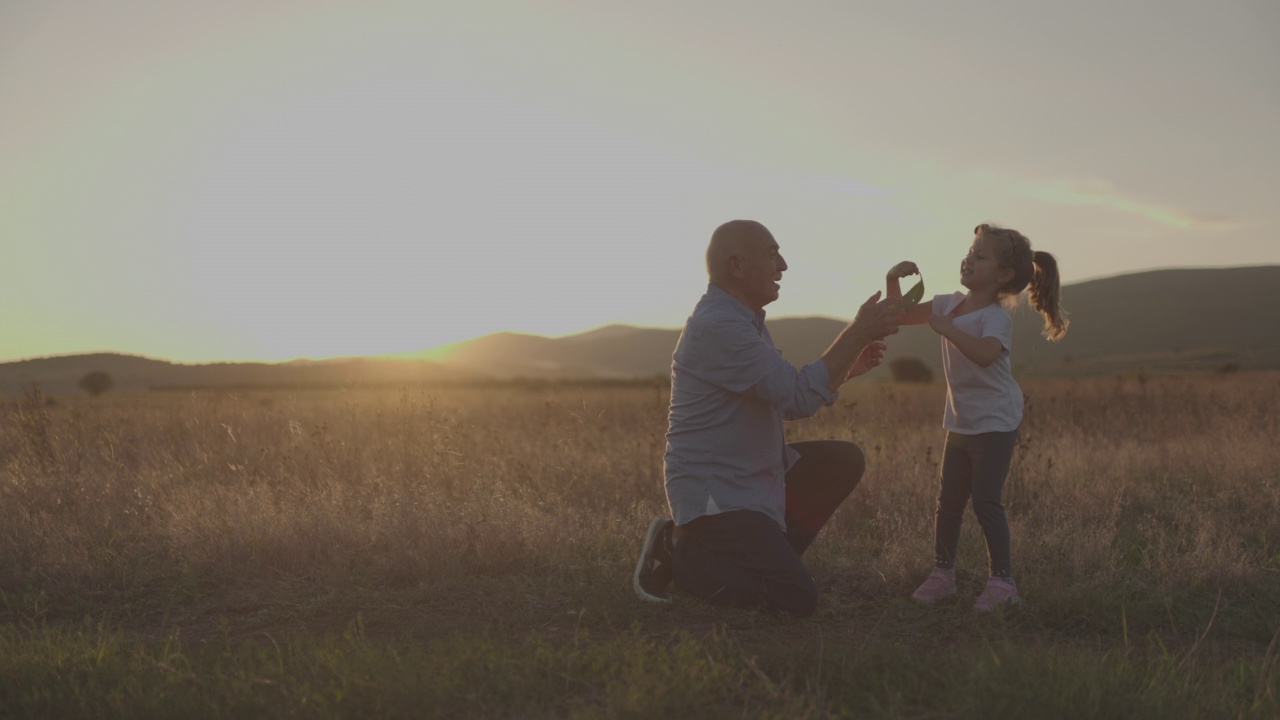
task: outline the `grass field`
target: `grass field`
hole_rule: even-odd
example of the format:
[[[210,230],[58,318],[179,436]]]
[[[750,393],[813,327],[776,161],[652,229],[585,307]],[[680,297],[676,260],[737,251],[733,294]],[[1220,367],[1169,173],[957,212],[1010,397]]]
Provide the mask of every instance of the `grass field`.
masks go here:
[[[660,478],[667,395],[665,386],[530,386],[254,393],[161,393],[46,402],[34,392],[0,407],[0,716],[7,717],[778,717],[1276,718],[1280,704],[1280,372],[1026,381],[1029,409],[1006,493],[1023,607],[979,617],[968,608],[985,580],[985,550],[971,513],[961,539],[961,598],[940,607],[917,607],[908,596],[930,568],[932,513],[941,443],[942,385],[848,385],[837,405],[790,427],[791,439],[848,438],[868,454],[868,474],[806,556],[822,592],[818,612],[807,620],[712,608],[684,597],[668,608],[643,605],[632,596],[629,576],[643,530],[665,507]]]

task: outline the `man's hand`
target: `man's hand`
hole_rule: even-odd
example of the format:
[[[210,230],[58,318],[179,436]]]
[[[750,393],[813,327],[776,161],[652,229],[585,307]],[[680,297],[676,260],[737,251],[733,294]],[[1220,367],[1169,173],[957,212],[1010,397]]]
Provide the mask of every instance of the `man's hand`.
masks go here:
[[[881,292],[876,292],[860,307],[856,317],[841,333],[821,357],[827,368],[830,391],[834,393],[847,379],[863,373],[879,364],[884,354],[883,338],[897,332],[903,313],[897,302],[889,299],[881,300]]]
[[[887,345],[881,341],[874,341],[865,347],[847,373],[844,379],[846,381],[865,373],[880,365],[887,349]]]
[[[877,292],[862,305],[851,324],[854,329],[863,334],[870,341],[881,340],[889,335],[897,333],[904,311],[897,299],[888,298],[881,300],[881,293]]]

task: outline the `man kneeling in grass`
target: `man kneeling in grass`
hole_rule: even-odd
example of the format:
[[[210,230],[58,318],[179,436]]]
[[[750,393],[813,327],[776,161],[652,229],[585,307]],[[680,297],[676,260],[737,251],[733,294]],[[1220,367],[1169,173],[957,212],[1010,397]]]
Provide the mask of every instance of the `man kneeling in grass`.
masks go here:
[[[766,608],[803,616],[814,612],[818,589],[800,558],[825,523],[860,480],[866,463],[861,449],[851,442],[834,440],[786,443],[782,421],[810,416],[835,401],[840,384],[879,365],[886,350],[882,338],[897,332],[902,310],[873,294],[820,358],[797,370],[777,352],[765,324],[764,306],[778,299],[780,277],[788,267],[772,234],[759,222],[736,220],[723,224],[713,233],[706,256],[710,284],[685,325],[673,356],[669,426],[664,460],[666,495],[673,518],[658,518],[651,523],[633,577],[633,588],[643,601],[670,603],[668,586],[718,605]]]

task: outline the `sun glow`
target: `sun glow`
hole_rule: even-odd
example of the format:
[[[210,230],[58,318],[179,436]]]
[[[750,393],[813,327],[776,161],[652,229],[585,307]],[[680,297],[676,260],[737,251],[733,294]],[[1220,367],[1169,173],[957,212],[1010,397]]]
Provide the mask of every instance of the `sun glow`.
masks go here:
[[[705,282],[701,256],[711,229],[729,218],[757,218],[773,230],[792,266],[772,314],[849,316],[899,259],[914,259],[935,278],[952,269],[974,224],[987,221],[1018,227],[1062,256],[1066,280],[1162,264],[1236,264],[1280,261],[1263,227],[1275,227],[1275,164],[1253,145],[1270,137],[1279,104],[1232,54],[1187,58],[1178,30],[1144,36],[1145,18],[1117,10],[1114,33],[1185,85],[1214,71],[1231,82],[1150,88],[1145,100],[1161,111],[1158,124],[1114,97],[1123,92],[1055,38],[1042,38],[1032,62],[1009,63],[1000,46],[974,48],[960,32],[939,34],[890,8],[697,5],[647,8],[553,1],[536,7],[507,3],[500,14],[478,4],[296,2],[87,6],[53,0],[0,8],[0,233],[12,274],[0,287],[6,357],[114,350],[184,361],[263,360],[413,352],[502,330],[558,335],[614,322],[679,327]],[[1018,123],[956,109],[970,103],[975,78],[992,78],[1028,97]],[[1200,44],[1252,41],[1226,19],[1216,24],[1181,18]],[[1011,19],[938,10],[954,28],[1000,28]],[[1114,109],[1106,129],[1079,122],[1080,102]],[[1234,159],[1229,179],[1197,145],[1206,139]],[[1098,63],[1135,72],[1131,59],[1103,44]],[[1171,146],[1188,149],[1175,174],[1166,167]],[[1182,89],[1213,95],[1214,103],[1188,103]],[[1148,128],[1159,125],[1163,141],[1148,149]],[[1045,87],[1046,75],[1073,94]]]

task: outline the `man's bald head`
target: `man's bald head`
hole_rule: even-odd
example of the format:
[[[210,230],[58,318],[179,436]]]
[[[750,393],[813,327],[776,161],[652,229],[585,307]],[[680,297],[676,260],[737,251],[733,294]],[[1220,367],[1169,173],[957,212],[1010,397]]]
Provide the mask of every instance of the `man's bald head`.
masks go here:
[[[750,220],[732,220],[721,225],[714,231],[706,253],[708,275],[712,283],[719,284],[725,280],[729,272],[729,258],[734,257],[743,257],[758,247],[774,244],[773,236],[763,224]]]
[[[787,266],[779,251],[779,247],[772,234],[759,222],[747,220],[733,220],[718,227],[713,234],[707,252],[707,265],[710,282],[736,298],[749,308],[758,312],[778,298],[779,282]]]

